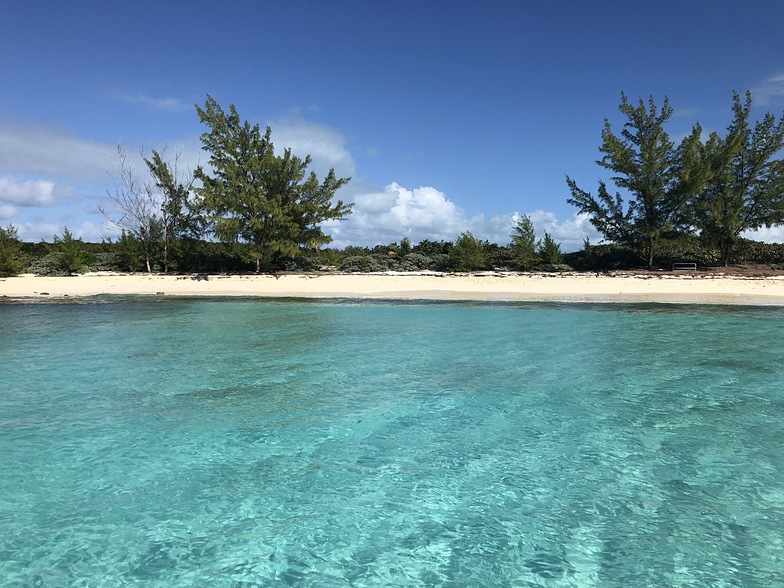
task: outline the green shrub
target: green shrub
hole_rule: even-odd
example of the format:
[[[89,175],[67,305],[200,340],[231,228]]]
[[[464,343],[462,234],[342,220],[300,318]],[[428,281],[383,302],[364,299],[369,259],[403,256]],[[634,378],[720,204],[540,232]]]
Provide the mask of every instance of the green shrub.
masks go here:
[[[486,250],[486,244],[473,236],[470,232],[464,232],[459,236],[451,250],[449,256],[449,269],[456,271],[467,271],[484,270],[490,268],[490,258]]]
[[[91,264],[95,260],[94,255],[84,250],[82,239],[75,239],[67,227],[64,227],[63,236],[54,236],[54,246],[56,250],[56,256],[54,260],[64,275],[71,275],[83,271],[85,267]]]
[[[17,230],[12,224],[5,228],[0,227],[0,276],[10,276],[19,274],[29,262],[29,256],[22,252],[21,243],[18,239]]]
[[[572,267],[568,265],[562,263],[560,264],[545,264],[541,266],[541,271],[546,272],[561,273],[574,271]]]
[[[405,255],[399,262],[399,271],[419,271],[432,269],[433,259],[420,253],[410,252]]]
[[[39,276],[63,276],[68,275],[68,271],[64,270],[60,262],[60,254],[57,252],[52,252],[42,257],[35,260],[26,268],[26,273],[32,273]]]

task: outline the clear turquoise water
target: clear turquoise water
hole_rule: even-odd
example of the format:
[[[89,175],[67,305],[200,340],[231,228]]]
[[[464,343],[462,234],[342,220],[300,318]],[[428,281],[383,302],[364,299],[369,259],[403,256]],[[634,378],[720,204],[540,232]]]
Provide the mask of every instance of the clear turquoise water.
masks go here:
[[[784,580],[784,309],[661,306],[429,304],[168,299],[99,299],[78,303],[0,303],[0,586],[473,586],[775,586]]]

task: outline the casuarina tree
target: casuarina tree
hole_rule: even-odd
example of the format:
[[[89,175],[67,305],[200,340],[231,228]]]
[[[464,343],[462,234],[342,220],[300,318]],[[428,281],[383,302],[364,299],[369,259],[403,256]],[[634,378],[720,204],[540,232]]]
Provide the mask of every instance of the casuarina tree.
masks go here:
[[[742,232],[784,222],[784,161],[781,157],[781,151],[784,147],[784,117],[777,121],[769,111],[751,128],[749,121],[752,101],[748,91],[743,104],[737,92],[733,97],[734,118],[724,138],[713,132],[704,147],[702,160],[709,179],[703,190],[698,193],[693,204],[694,225],[704,239],[718,247],[724,266],[728,265],[732,249]]]
[[[686,219],[684,212],[687,198],[695,189],[694,182],[698,180],[692,173],[690,162],[699,140],[701,129],[696,125],[679,147],[675,147],[664,127],[674,112],[666,98],[660,110],[651,97],[647,104],[641,99],[636,107],[631,104],[623,93],[619,109],[628,118],[619,137],[615,134],[609,121],[605,120],[600,151],[604,156],[596,163],[616,174],[611,178],[617,187],[627,191],[629,200],[626,206],[622,195],[611,196],[604,182],[600,182],[597,197],[582,190],[567,175],[567,183],[571,192],[568,202],[590,216],[590,221],[603,235],[606,240],[625,244],[638,249],[646,257],[648,268],[652,270],[656,245],[663,235],[685,225]]]
[[[222,241],[251,244],[257,272],[263,267],[269,267],[279,258],[297,256],[302,247],[316,248],[331,241],[331,237],[323,232],[321,225],[324,221],[345,218],[351,211],[351,205],[335,199],[335,192],[347,183],[350,178],[338,178],[332,168],[322,181],[313,173],[306,173],[311,160],[309,155],[302,159],[286,148],[281,156],[276,154],[271,138],[271,128],[262,134],[258,124],[242,121],[233,104],[227,114],[211,96],[207,96],[205,107],[196,107],[201,121],[209,129],[201,135],[202,146],[209,155],[208,167],[197,167],[194,177],[202,183],[195,190],[201,207],[215,235]]]

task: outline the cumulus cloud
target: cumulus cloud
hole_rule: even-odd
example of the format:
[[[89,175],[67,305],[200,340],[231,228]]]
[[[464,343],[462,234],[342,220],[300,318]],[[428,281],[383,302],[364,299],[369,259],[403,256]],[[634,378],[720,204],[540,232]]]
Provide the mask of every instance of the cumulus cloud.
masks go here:
[[[347,139],[343,134],[332,128],[296,117],[287,117],[269,124],[272,130],[272,140],[276,148],[276,153],[281,152],[286,148],[291,148],[292,152],[302,158],[309,154],[312,158],[311,170],[321,177],[325,176],[331,167],[339,177],[356,177],[356,169],[354,159],[346,145]]]
[[[459,233],[468,229],[470,223],[463,210],[453,202],[446,198],[445,194],[432,187],[424,187],[408,189],[393,182],[380,191],[353,195],[354,205],[353,214],[345,221],[326,224],[335,241],[335,246],[340,247],[350,244],[369,245],[393,243],[407,236],[414,243],[424,239],[437,240],[453,240]]]
[[[522,215],[519,211],[488,218],[481,214],[469,215],[442,192],[432,187],[406,188],[393,181],[381,191],[370,191],[354,195],[354,212],[347,220],[325,224],[325,228],[333,237],[335,247],[343,247],[350,244],[371,246],[396,242],[407,236],[414,244],[424,239],[452,241],[462,232],[469,231],[478,238],[502,245],[510,242],[512,229]],[[555,213],[541,210],[525,213],[533,220],[538,239],[546,232],[562,245],[562,251],[571,251],[580,249],[586,236],[596,243],[601,237],[590,224],[587,215],[578,214],[561,221]]]
[[[52,206],[56,201],[56,186],[54,182],[46,180],[21,180],[12,176],[0,177],[0,202],[17,205],[25,207],[43,207]]]

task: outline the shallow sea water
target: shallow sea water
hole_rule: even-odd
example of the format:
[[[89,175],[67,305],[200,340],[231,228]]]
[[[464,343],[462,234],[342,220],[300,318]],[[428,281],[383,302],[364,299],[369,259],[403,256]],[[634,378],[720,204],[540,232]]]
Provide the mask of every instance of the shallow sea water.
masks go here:
[[[143,586],[147,587],[356,586],[775,586],[784,579],[784,309],[648,305],[409,303],[186,299],[99,298],[70,303],[0,303],[0,586]]]

